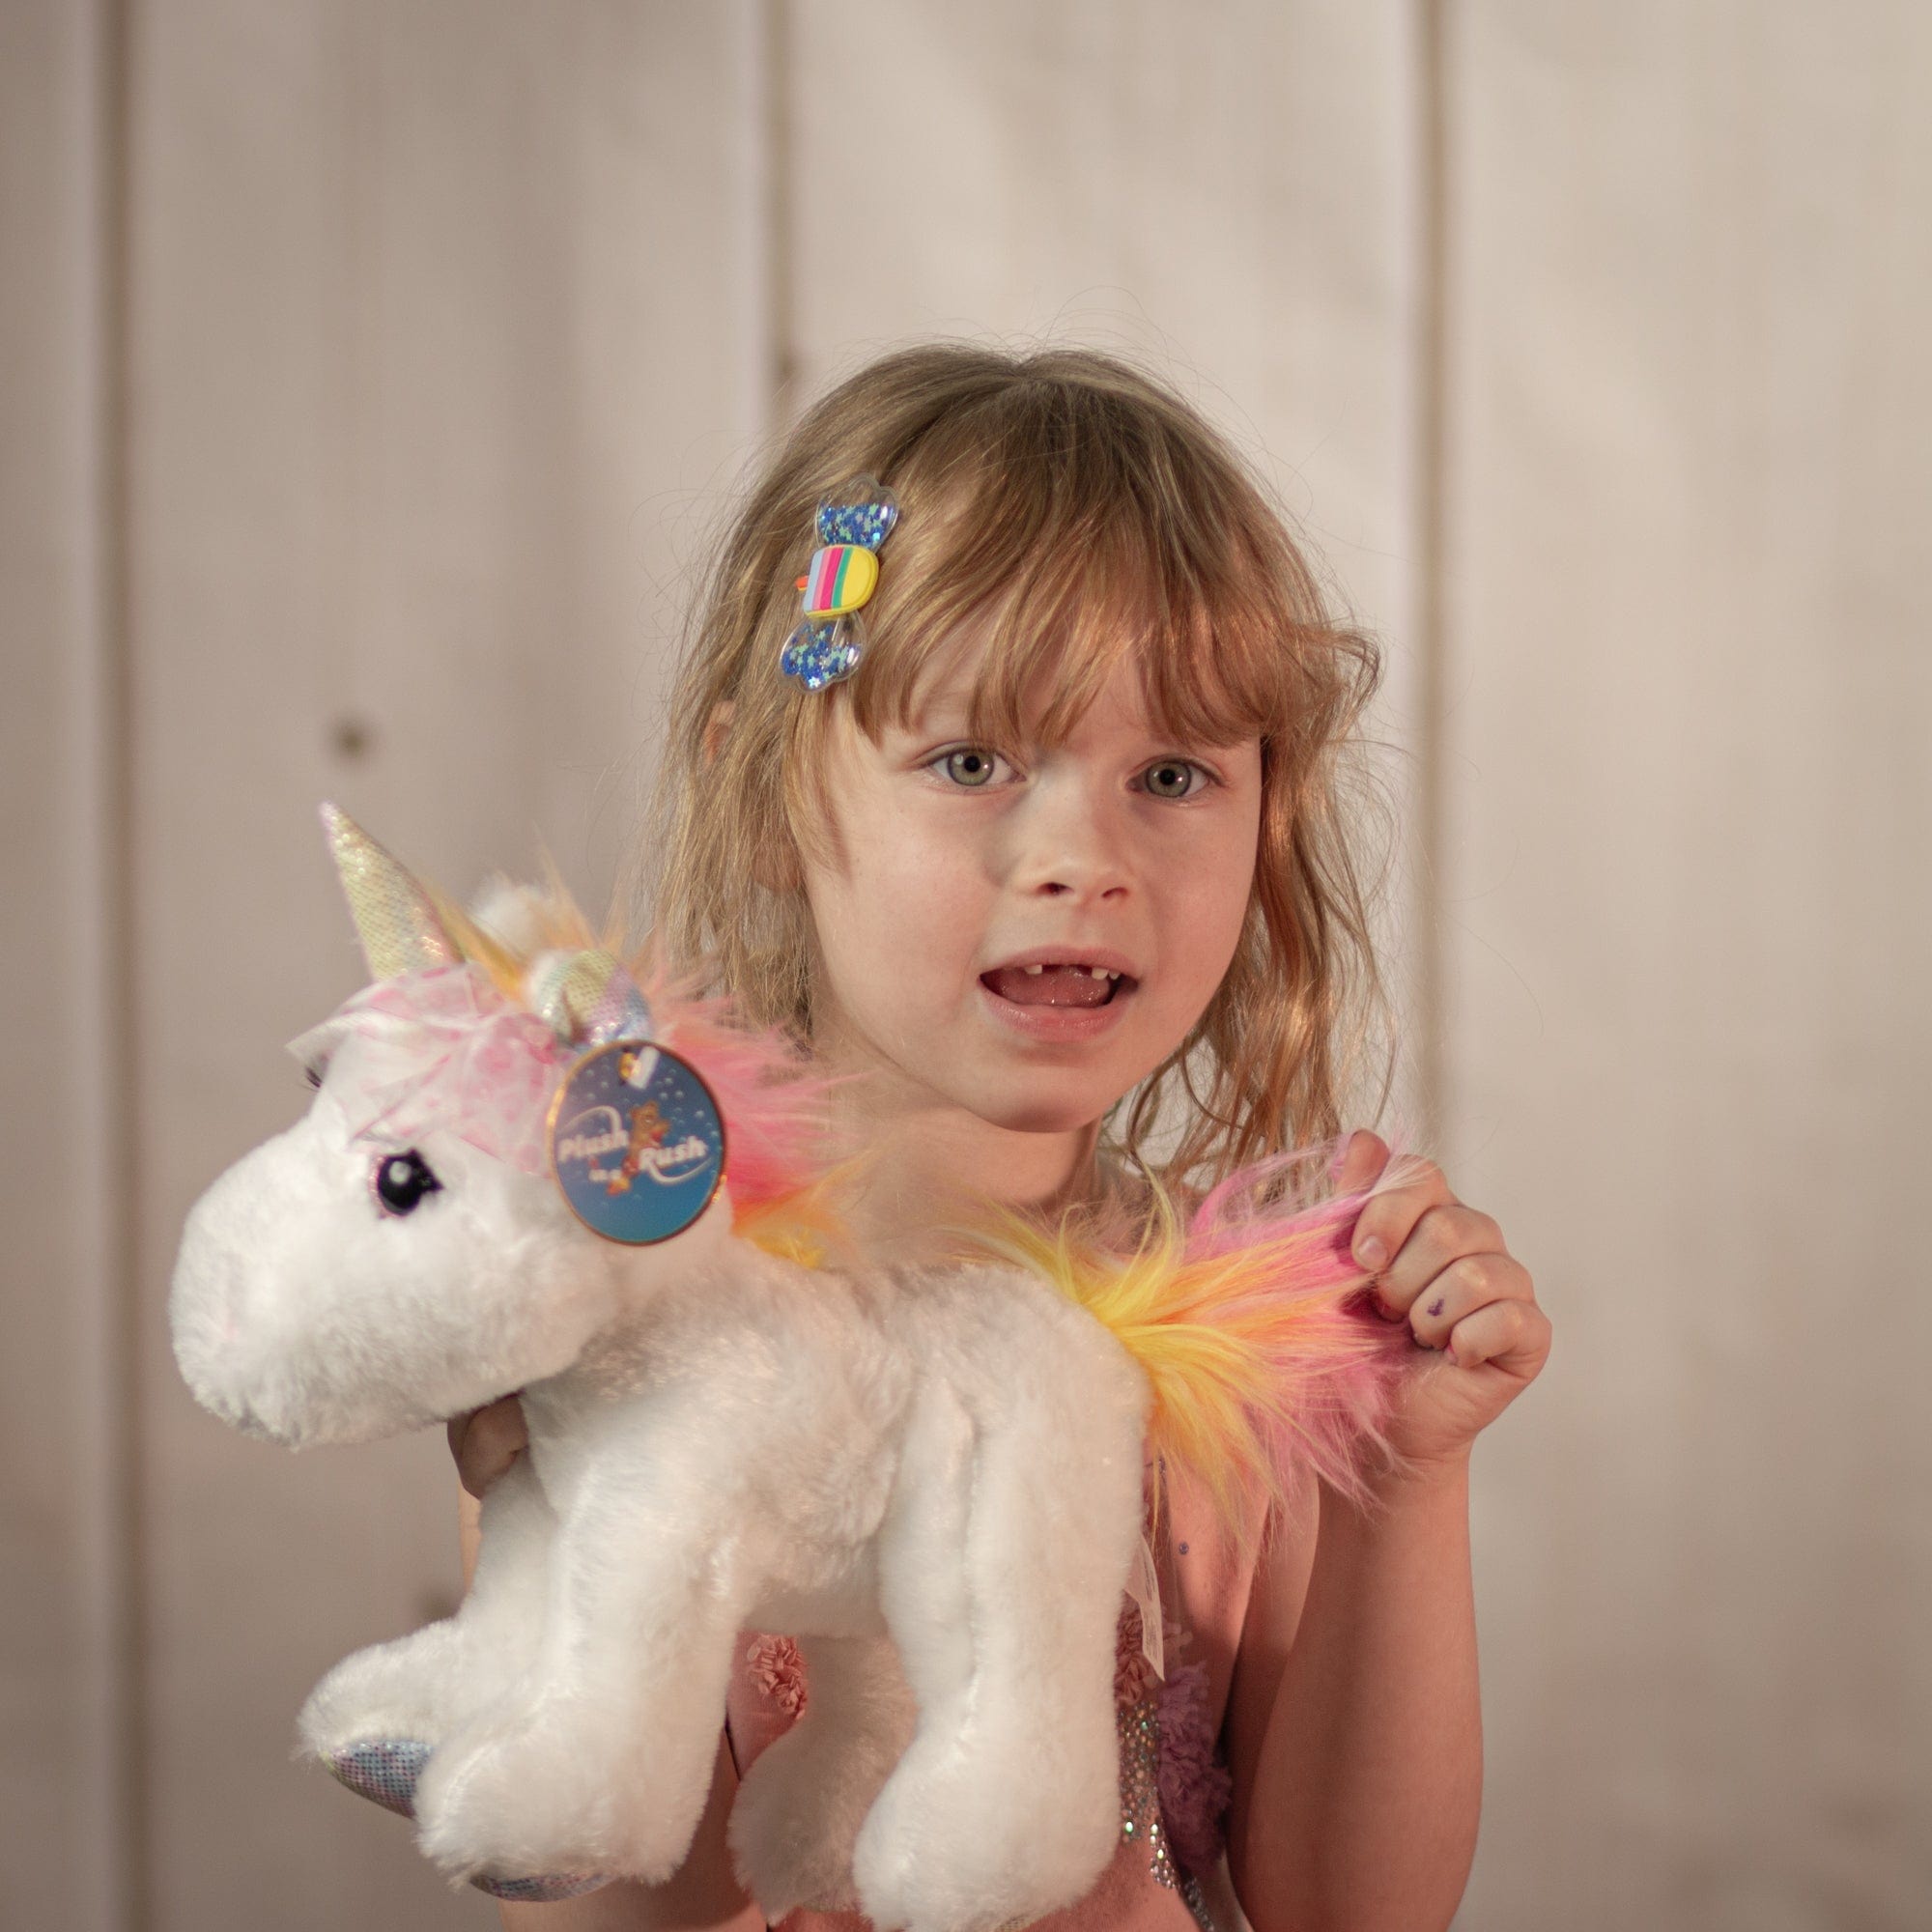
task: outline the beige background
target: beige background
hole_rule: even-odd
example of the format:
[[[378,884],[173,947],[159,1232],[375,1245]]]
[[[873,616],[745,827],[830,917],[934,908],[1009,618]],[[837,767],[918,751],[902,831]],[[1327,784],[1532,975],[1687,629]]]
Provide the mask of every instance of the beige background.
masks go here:
[[[1932,431],[1932,17],[1909,0],[1474,0],[1438,7],[1312,0],[643,4],[643,0],[16,0],[0,10],[0,724],[6,1373],[0,1453],[0,1923],[105,1932],[487,1925],[487,1904],[441,1890],[395,1822],[286,1763],[293,1710],[335,1656],[433,1614],[456,1588],[447,1457],[431,1438],[298,1460],[244,1441],[192,1408],[164,1348],[165,1275],[184,1208],[218,1168],[302,1104],[278,1047],[359,977],[311,813],[332,795],[453,887],[550,844],[586,893],[609,884],[634,820],[676,615],[728,479],[800,398],[877,347],[929,331],[1066,336],[1155,355],[1264,465],[1392,658],[1384,723],[1413,836],[1395,921],[1411,1017],[1406,1109],[1536,1268],[1559,1336],[1546,1378],[1479,1450],[1476,1522],[1491,1768],[1466,1928],[1900,1928],[1932,1925],[1932,1441],[1920,1386],[1932,1332],[1914,1100],[1932,1078],[1926,434]]]

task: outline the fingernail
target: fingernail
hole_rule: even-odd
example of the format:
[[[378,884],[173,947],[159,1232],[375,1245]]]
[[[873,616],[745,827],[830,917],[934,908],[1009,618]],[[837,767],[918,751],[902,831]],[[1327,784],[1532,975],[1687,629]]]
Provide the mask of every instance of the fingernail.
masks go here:
[[[1331,1179],[1339,1178],[1347,1162],[1348,1151],[1352,1139],[1352,1134],[1344,1133],[1337,1142],[1335,1152],[1328,1166],[1328,1175]]]
[[[1401,1311],[1397,1310],[1377,1294],[1373,1298],[1373,1304],[1378,1317],[1385,1321],[1392,1322],[1402,1321],[1405,1318]]]
[[[1379,1271],[1389,1259],[1386,1245],[1379,1237],[1372,1236],[1360,1243],[1356,1251],[1356,1260],[1361,1266],[1372,1272]]]

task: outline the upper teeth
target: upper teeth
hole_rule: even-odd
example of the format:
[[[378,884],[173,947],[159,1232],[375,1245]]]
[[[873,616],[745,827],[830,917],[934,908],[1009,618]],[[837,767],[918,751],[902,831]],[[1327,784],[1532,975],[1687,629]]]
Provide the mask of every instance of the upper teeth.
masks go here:
[[[1081,971],[1086,970],[1096,980],[1119,980],[1122,976],[1119,972],[1096,965],[1091,968],[1084,969],[1072,964],[1067,970]],[[1044,964],[1031,964],[1022,969],[1030,976],[1039,976],[1045,969]]]

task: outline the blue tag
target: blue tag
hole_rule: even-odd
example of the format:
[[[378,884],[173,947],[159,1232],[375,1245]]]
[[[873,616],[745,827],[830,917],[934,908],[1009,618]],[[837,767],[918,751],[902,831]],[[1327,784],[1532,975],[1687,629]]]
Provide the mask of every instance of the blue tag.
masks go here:
[[[695,1070],[675,1055],[645,1039],[614,1040],[584,1053],[569,1069],[552,1106],[549,1140],[554,1175],[574,1211],[596,1234],[625,1244],[650,1244],[672,1237],[690,1226],[708,1208],[724,1175],[724,1139],[722,1120],[711,1094]]]

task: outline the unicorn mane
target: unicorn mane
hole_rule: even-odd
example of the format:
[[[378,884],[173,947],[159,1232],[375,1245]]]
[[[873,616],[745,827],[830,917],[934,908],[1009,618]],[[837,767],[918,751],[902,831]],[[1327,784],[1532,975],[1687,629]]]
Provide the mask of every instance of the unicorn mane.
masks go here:
[[[665,1042],[700,1071],[725,1122],[733,1231],[768,1252],[815,1266],[844,1241],[841,1206],[860,1164],[857,1157],[834,1158],[828,1102],[837,1079],[815,1070],[780,1030],[753,1028],[738,1018],[729,999],[702,993],[695,975],[673,972],[648,943],[634,955],[631,970],[645,994]]]
[[[724,1121],[734,1231],[768,1250],[814,1263],[839,1238],[837,1202],[847,1169],[829,1158],[828,1078],[816,1072],[779,1029],[749,1027],[724,996],[703,994],[697,975],[670,968],[652,939],[631,940],[616,914],[597,932],[548,861],[543,888],[509,888],[518,917],[510,918],[503,887],[479,904],[477,917],[444,918],[463,954],[520,1002],[526,1002],[529,969],[544,952],[596,952],[621,962],[650,1008],[654,1037],[699,1071]]]

